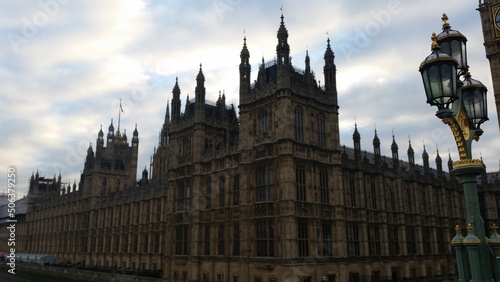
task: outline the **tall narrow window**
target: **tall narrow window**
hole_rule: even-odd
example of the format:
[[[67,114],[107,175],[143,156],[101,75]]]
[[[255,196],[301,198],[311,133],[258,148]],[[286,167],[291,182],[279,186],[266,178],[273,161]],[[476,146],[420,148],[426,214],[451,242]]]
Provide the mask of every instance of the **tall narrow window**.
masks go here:
[[[274,257],[274,221],[267,219],[263,220],[257,220],[256,224],[257,256],[262,257]]]
[[[234,222],[233,227],[233,255],[235,256],[239,256],[240,254],[240,229],[239,222]]]
[[[305,171],[304,167],[300,166],[299,165],[296,169],[296,186],[297,200],[300,201],[306,201],[306,188],[305,175]]]
[[[319,246],[319,255],[322,256],[332,256],[332,240],[331,223],[329,222],[322,222],[321,227],[321,238],[322,240],[320,245]]]
[[[295,141],[299,142],[303,142],[303,112],[301,108],[299,107],[298,106],[295,110],[294,117],[295,115]]]
[[[388,237],[389,247],[389,254],[392,255],[398,255],[400,254],[399,243],[399,235],[398,226],[396,225],[388,225],[388,233],[389,239]]]
[[[328,179],[328,175],[327,171],[320,171],[320,197],[321,203],[325,204],[329,204],[329,196]]]
[[[369,254],[372,256],[380,256],[381,254],[381,250],[380,235],[379,226],[376,224],[369,224],[368,226],[369,246]]]
[[[395,193],[394,189],[392,185],[388,184],[388,188],[389,198],[388,196],[389,201],[388,206],[390,211],[396,211],[396,206]]]
[[[204,227],[204,255],[210,255],[210,223],[206,223]]]
[[[273,201],[273,169],[271,165],[267,164],[268,165],[258,165],[256,172],[256,202],[269,201]]]
[[[405,229],[406,229],[407,245],[407,254],[413,255],[416,254],[416,247],[415,230],[413,226],[406,226]]]
[[[431,228],[427,226],[423,226],[425,227],[422,227],[422,234],[423,248],[424,254],[429,254],[432,252],[431,239]]]
[[[298,219],[297,226],[298,224],[298,245],[299,257],[306,257],[309,255],[308,248],[308,227],[307,220],[303,219]]]
[[[186,137],[184,139],[183,137],[182,150],[182,156],[185,157],[189,157],[191,152],[191,144],[190,140]]]
[[[154,252],[156,253],[160,253],[160,247],[161,235],[158,233],[155,234],[154,248]]]
[[[350,177],[348,177],[349,185],[348,193],[349,193],[349,204],[351,207],[355,207],[357,206],[356,195],[357,197],[356,191],[356,187],[355,182],[354,175],[350,175]]]
[[[270,119],[269,115],[267,111],[264,110],[259,113],[259,118],[258,116],[259,122],[259,131],[260,137],[264,137],[268,135],[270,128]]]
[[[143,251],[144,253],[148,253],[149,251],[149,234],[145,233],[143,235]]]
[[[183,224],[181,225],[177,225],[176,227],[175,240],[176,240],[175,245],[175,251],[176,255],[188,255],[188,226],[187,224]]]
[[[219,223],[218,226],[218,248],[217,246],[218,251],[218,255],[224,255],[225,253],[225,234],[224,223]]]
[[[212,188],[209,180],[206,184],[205,189],[205,208],[207,209],[211,209],[212,207],[212,202],[211,204],[212,198]]]
[[[354,222],[352,222],[347,224],[347,230],[348,246],[348,250],[349,256],[360,256],[360,245],[359,228],[358,224]]]
[[[325,118],[323,114],[319,114],[317,118],[317,126],[318,142],[318,146],[323,148],[326,146],[326,142],[325,123]]]
[[[225,179],[224,177],[220,177],[219,186],[219,207],[225,207]]]
[[[239,175],[235,175],[234,177],[233,194],[233,205],[240,205],[240,177]]]
[[[377,209],[377,200],[376,187],[374,179],[373,179],[370,184],[371,197],[371,201],[372,209]]]
[[[187,181],[183,181],[183,182],[179,184],[178,189],[177,208],[178,211],[185,211],[189,210],[190,192],[190,190],[189,185]]]

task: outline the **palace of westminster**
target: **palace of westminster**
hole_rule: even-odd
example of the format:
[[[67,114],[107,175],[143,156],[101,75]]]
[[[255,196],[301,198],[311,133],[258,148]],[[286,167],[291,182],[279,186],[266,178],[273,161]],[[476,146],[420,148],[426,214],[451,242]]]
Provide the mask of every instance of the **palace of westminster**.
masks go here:
[[[440,281],[456,276],[455,254],[449,241],[456,235],[455,225],[461,226],[465,235],[465,214],[464,193],[457,179],[451,174],[452,160],[443,163],[438,152],[432,161],[424,148],[421,165],[416,164],[416,158],[410,142],[402,155],[393,137],[390,156],[381,156],[381,143],[375,130],[372,151],[361,150],[359,131],[354,127],[353,146],[341,146],[339,138],[339,109],[334,55],[328,39],[324,56],[324,83],[320,86],[310,67],[310,59],[306,52],[304,69],[291,65],[288,33],[282,15],[277,34],[276,58],[270,61],[263,60],[251,83],[250,53],[244,37],[239,66],[239,111],[227,104],[223,95],[213,104],[206,102],[205,80],[201,65],[197,76],[194,100],[188,100],[181,112],[181,91],[177,78],[173,87],[171,104],[167,106],[158,146],[154,153],[151,171],[145,170],[137,181],[139,134],[136,126],[131,140],[111,123],[106,134],[100,129],[94,146],[89,146],[79,184],[63,184],[60,177],[48,178],[35,173],[31,178],[26,202],[27,211],[17,230],[17,252],[50,254],[81,267],[96,269],[132,269],[155,274],[167,281],[249,281],[253,282],[284,281],[399,281],[434,277]],[[497,223],[500,213],[500,181],[497,173],[484,173],[477,181],[481,211],[486,226]],[[2,226],[1,237],[8,236]],[[435,169],[430,167],[430,162],[435,162]]]

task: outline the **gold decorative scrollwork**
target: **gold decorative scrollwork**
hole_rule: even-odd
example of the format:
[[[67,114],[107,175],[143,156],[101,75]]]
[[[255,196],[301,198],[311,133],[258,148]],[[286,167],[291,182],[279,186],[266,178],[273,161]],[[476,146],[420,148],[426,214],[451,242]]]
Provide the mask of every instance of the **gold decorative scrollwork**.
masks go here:
[[[465,160],[461,160],[453,162],[453,167],[454,169],[458,167],[469,166],[482,166],[483,164],[481,160],[477,159],[463,159]]]
[[[465,142],[469,139],[470,135],[470,130],[468,120],[466,114],[461,108],[455,117],[447,117],[442,119],[444,123],[450,127],[455,138],[456,143],[458,148],[460,160],[464,160],[467,159],[466,147]]]

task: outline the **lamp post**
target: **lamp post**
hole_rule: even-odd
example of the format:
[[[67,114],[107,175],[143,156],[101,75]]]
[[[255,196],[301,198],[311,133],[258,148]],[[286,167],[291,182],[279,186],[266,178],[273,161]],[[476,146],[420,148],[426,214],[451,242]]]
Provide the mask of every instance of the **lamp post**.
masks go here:
[[[485,170],[481,160],[472,158],[471,145],[473,140],[478,141],[483,132],[479,125],[488,119],[486,103],[486,87],[479,81],[472,79],[468,70],[466,47],[467,38],[459,32],[450,28],[446,14],[443,14],[443,31],[438,35],[433,33],[431,46],[432,52],[421,64],[419,70],[421,74],[427,98],[427,103],[438,108],[436,116],[450,127],[456,142],[460,159],[453,163],[452,173],[458,178],[463,186],[467,215],[468,237],[451,241],[457,251],[457,260],[459,272],[459,281],[492,281],[491,260],[484,229],[484,223],[481,217],[476,184],[478,176]],[[475,256],[479,259],[471,259]]]

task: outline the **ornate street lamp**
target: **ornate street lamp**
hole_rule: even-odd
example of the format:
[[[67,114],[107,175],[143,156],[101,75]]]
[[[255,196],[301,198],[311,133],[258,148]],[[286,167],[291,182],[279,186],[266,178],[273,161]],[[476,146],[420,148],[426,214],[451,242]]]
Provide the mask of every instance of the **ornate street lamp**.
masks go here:
[[[451,128],[458,148],[460,160],[453,163],[452,173],[458,178],[463,186],[467,212],[467,223],[469,235],[464,238],[457,235],[452,242],[456,252],[460,281],[492,281],[491,266],[493,257],[490,253],[484,230],[484,223],[480,214],[476,183],[479,175],[485,171],[482,161],[477,159],[472,159],[471,146],[472,140],[478,141],[483,132],[479,125],[488,119],[486,107],[486,87],[480,82],[471,78],[468,69],[466,51],[466,38],[460,32],[453,30],[447,22],[447,16],[443,14],[443,31],[438,35],[433,33],[431,46],[432,52],[421,64],[419,70],[421,74],[427,98],[427,103],[438,108],[436,116]],[[464,79],[460,80],[461,75]]]

